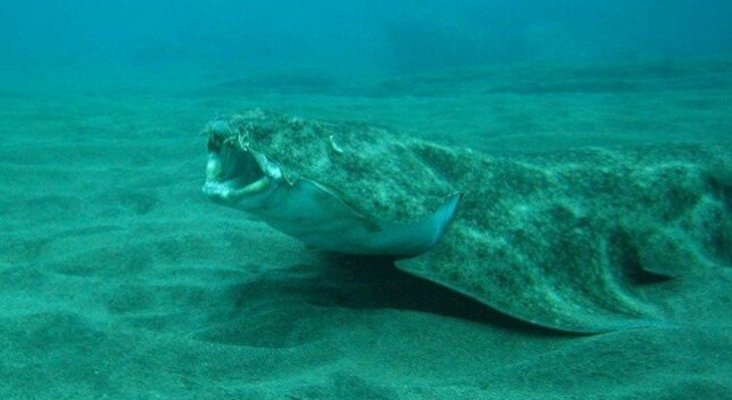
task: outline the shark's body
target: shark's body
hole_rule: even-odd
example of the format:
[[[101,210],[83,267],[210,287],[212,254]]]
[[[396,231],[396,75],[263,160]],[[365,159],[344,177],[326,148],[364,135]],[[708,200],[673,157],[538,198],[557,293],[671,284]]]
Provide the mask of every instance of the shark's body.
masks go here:
[[[567,199],[575,198],[577,179],[562,177],[566,169],[549,170],[507,159],[498,160],[467,149],[449,148],[403,136],[379,127],[356,123],[305,121],[279,114],[255,110],[210,122],[205,131],[208,137],[208,161],[203,192],[217,203],[237,208],[313,248],[347,254],[393,256],[397,268],[465,294],[486,305],[531,324],[572,332],[593,332],[656,325],[663,319],[662,309],[638,294],[645,279],[663,280],[645,270],[644,264],[612,247],[632,248],[629,240],[617,235],[623,231],[602,217],[576,216]],[[622,190],[617,196],[628,201],[627,211],[647,197],[641,192],[636,200]],[[597,200],[602,191],[584,193],[578,204],[587,199]],[[620,183],[628,168],[621,165],[616,174]],[[605,177],[609,174],[604,165],[598,176]],[[608,185],[610,192],[623,185]]]

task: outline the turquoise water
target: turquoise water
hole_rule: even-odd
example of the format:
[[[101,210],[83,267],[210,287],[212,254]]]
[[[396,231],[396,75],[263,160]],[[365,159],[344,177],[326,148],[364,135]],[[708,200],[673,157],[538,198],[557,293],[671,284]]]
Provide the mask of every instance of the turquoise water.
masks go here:
[[[0,66],[41,66],[79,68],[174,68],[181,66],[230,74],[234,71],[306,71],[353,79],[368,74],[406,74],[472,65],[516,63],[614,62],[728,58],[732,53],[732,5],[726,0],[636,1],[603,2],[568,0],[547,2],[524,0],[508,3],[493,1],[325,1],[303,2],[293,0],[273,2],[231,1],[187,2],[165,1],[139,2],[120,1],[100,2],[86,0],[70,2],[57,1],[3,2],[0,29]]]
[[[136,2],[52,1],[0,2],[0,398],[261,399],[440,399],[731,398],[732,313],[732,3],[725,1],[494,1]],[[268,155],[286,169],[305,159],[322,172],[340,165],[327,158],[357,154],[351,180],[385,169],[384,184],[360,191],[399,199],[393,184],[421,172],[464,195],[440,246],[411,261],[332,255],[306,246],[257,219],[257,214],[217,206],[202,194],[208,156],[206,123],[257,107],[286,113],[285,123],[308,128],[312,138],[325,131],[330,156],[289,156],[319,143],[293,144]],[[336,137],[349,126],[383,135],[384,141],[361,143]]]

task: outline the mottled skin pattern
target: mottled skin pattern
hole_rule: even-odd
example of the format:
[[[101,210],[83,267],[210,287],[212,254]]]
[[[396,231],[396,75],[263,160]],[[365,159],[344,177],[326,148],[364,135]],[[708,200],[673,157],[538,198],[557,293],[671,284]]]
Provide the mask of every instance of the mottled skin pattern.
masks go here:
[[[690,146],[614,150],[592,149],[500,159],[466,149],[449,148],[360,123],[307,121],[279,114],[254,110],[211,122],[206,129],[210,144],[231,146],[239,151],[256,150],[275,162],[288,182],[307,181],[329,188],[326,197],[340,199],[373,225],[358,218],[338,217],[335,223],[343,232],[357,226],[367,232],[371,225],[377,231],[386,224],[410,224],[432,215],[451,193],[462,192],[459,212],[440,243],[417,257],[395,261],[397,268],[451,288],[511,316],[536,325],[571,332],[593,332],[677,323],[667,304],[677,299],[672,278],[691,276],[730,265],[731,207],[730,157],[713,148]],[[273,226],[295,237],[311,234],[292,228],[289,215],[285,215]],[[269,204],[270,218],[293,208]],[[310,190],[292,196],[305,196],[318,208]],[[282,203],[297,204],[298,198],[280,197]],[[327,209],[317,224],[329,225]],[[354,254],[353,242],[344,252]],[[315,246],[338,252],[338,247]],[[331,230],[319,232],[327,240]]]

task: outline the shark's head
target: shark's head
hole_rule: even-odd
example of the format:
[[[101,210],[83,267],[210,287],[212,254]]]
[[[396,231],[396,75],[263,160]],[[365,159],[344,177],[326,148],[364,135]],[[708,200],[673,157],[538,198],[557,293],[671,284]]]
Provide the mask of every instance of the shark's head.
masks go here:
[[[283,176],[280,166],[263,154],[252,149],[237,136],[231,134],[227,121],[213,121],[207,129],[208,139],[208,158],[206,166],[206,179],[202,189],[203,193],[215,202],[246,211],[252,211],[264,204],[269,195],[282,184]]]
[[[400,257],[415,256],[432,248],[443,235],[455,214],[460,197],[459,193],[450,194],[439,207],[414,220],[402,221],[381,220],[357,207],[362,198],[344,196],[341,191],[304,174],[302,165],[287,157],[326,162],[330,159],[316,148],[307,153],[296,139],[308,134],[291,127],[291,122],[255,114],[250,118],[235,116],[228,120],[215,120],[204,130],[208,137],[208,158],[203,193],[215,202],[244,211],[250,216],[265,222],[274,228],[315,248],[339,253],[369,255],[384,255]],[[292,151],[280,152],[270,144],[273,138],[282,140]],[[354,184],[358,184],[359,172],[356,168],[351,175]],[[331,139],[335,131],[322,137],[331,138],[325,145],[335,146]],[[340,157],[343,150],[332,147]],[[283,165],[277,162],[281,156]],[[314,130],[326,128],[315,126]],[[350,179],[342,184],[350,184]],[[288,134],[294,137],[281,137]]]

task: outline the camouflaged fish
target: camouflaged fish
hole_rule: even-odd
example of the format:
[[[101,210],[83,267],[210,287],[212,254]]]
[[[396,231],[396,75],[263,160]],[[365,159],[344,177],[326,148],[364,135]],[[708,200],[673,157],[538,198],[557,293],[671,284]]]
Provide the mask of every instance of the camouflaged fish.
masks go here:
[[[380,127],[358,123],[309,121],[257,109],[209,122],[204,131],[208,138],[208,158],[203,193],[215,202],[242,210],[312,247],[337,253],[394,256],[396,268],[458,291],[508,315],[535,325],[571,332],[594,332],[662,324],[670,319],[664,283],[670,277],[718,263],[712,256],[708,262],[700,254],[727,254],[707,247],[729,242],[729,231],[709,231],[708,226],[732,226],[724,200],[716,201],[699,164],[717,156],[693,148],[674,151],[667,147],[654,156],[647,149],[621,155],[603,150],[558,153],[559,161],[550,157],[528,161],[494,158],[466,149],[450,148],[404,136]],[[702,234],[687,234],[690,227],[698,226]]]

